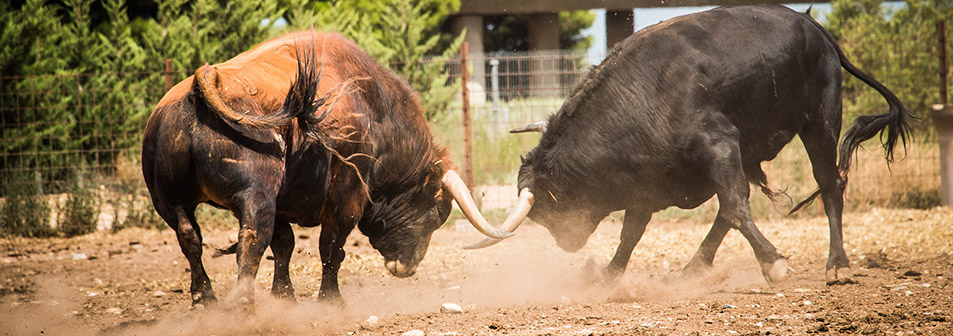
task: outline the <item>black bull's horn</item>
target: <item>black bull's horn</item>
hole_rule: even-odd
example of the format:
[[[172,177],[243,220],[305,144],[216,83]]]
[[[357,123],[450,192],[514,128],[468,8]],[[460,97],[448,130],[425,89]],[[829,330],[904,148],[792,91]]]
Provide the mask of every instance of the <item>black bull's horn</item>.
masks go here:
[[[498,241],[512,236],[512,230],[509,232],[502,232],[493,227],[482,215],[472,197],[468,188],[460,176],[453,170],[448,170],[444,175],[442,179],[443,185],[448,190],[463,212],[469,221],[478,231],[491,238],[491,240]]]
[[[528,188],[523,188],[519,194],[519,199],[515,210],[509,215],[501,226],[501,230],[505,233],[512,234],[527,216],[534,203],[534,195],[530,192]],[[479,242],[463,247],[466,249],[477,249],[491,246],[503,240],[500,239],[488,238]]]
[[[513,129],[508,132],[512,133],[535,132],[546,132],[548,125],[548,121],[540,121],[533,123],[529,124]]]

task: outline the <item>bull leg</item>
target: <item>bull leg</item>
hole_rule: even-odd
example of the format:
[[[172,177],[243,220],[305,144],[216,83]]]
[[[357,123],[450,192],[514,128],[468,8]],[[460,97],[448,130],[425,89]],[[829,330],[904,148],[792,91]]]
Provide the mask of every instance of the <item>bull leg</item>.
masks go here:
[[[814,178],[818,184],[820,190],[825,212],[828,218],[830,239],[829,256],[826,267],[826,276],[828,280],[833,280],[849,268],[849,261],[843,246],[842,222],[843,200],[843,195],[846,188],[846,183],[839,173],[836,163],[836,155],[837,134],[820,131],[813,131],[818,128],[807,128],[802,132],[801,137],[812,164]]]
[[[272,294],[277,297],[293,300],[295,298],[293,286],[290,277],[290,260],[294,249],[295,243],[293,230],[288,222],[284,220],[276,220],[275,223],[274,233],[270,245],[275,258],[275,270],[272,290]]]
[[[319,295],[319,299],[329,301],[333,301],[340,300],[341,296],[338,283],[338,273],[340,266],[344,259],[345,253],[343,247],[346,241],[347,236],[353,228],[354,224],[337,224],[341,222],[336,223],[323,223],[319,241],[319,247],[322,264],[322,277]]]
[[[787,268],[786,259],[777,252],[775,246],[766,239],[755,225],[751,216],[748,199],[749,195],[749,189],[746,177],[742,168],[740,149],[736,140],[731,137],[709,142],[713,144],[709,154],[712,179],[715,183],[720,206],[718,216],[731,227],[737,228],[753,248],[755,255],[761,266],[763,275],[770,284],[782,281],[787,275]]]
[[[238,239],[237,255],[238,271],[238,283],[236,288],[240,303],[250,306],[254,304],[254,283],[264,250],[270,245],[274,229],[275,210],[274,197],[270,198],[257,191],[254,196],[248,198],[242,202],[243,211],[240,221],[240,229]]]
[[[201,231],[194,218],[194,207],[187,209],[181,206],[170,207],[157,204],[156,208],[160,215],[175,232],[181,250],[190,264],[191,281],[190,290],[193,307],[200,308],[217,302],[210,280],[204,268],[202,257],[203,252]]]
[[[702,274],[712,266],[714,257],[725,236],[730,229],[730,226],[725,218],[721,216],[717,216],[709,232],[706,236],[698,249],[686,265],[682,271],[682,276],[690,277]]]
[[[634,248],[640,240],[651,217],[651,213],[627,209],[625,215],[623,222],[623,227],[621,233],[620,241],[615,254],[605,270],[606,277],[611,280],[616,279],[624,273]]]

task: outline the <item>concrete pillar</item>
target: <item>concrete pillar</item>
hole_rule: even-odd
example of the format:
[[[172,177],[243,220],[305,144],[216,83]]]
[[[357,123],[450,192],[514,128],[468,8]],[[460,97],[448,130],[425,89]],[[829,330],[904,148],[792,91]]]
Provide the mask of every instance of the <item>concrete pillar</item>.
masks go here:
[[[946,105],[941,104],[934,105],[931,114],[938,136],[940,156],[939,155],[941,184],[940,188],[941,194],[941,203],[945,206],[953,206],[953,105]]]
[[[634,12],[631,10],[607,10],[605,19],[606,21],[606,51],[610,50],[618,43],[622,41],[634,32]]]
[[[557,13],[543,13],[539,14],[532,14],[528,16],[529,44],[530,51],[551,50],[557,50],[560,48],[559,43],[559,26]]]
[[[484,47],[483,43],[484,35],[484,24],[483,17],[479,15],[461,15],[453,18],[452,25],[454,36],[457,36],[466,29],[466,35],[464,39],[468,44],[469,48],[470,79],[466,84],[469,90],[470,104],[477,104],[486,102],[485,86],[486,80],[485,68]]]
[[[540,13],[528,15],[529,46],[530,51],[539,55],[530,64],[531,78],[531,95],[538,97],[554,97],[559,93],[558,58],[554,51],[559,49],[559,25],[557,13]]]

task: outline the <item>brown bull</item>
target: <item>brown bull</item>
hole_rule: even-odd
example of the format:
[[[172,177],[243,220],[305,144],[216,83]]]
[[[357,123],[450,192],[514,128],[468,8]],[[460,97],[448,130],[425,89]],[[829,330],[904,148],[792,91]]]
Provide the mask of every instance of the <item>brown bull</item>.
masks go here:
[[[507,237],[487,224],[477,210],[445,149],[435,144],[414,91],[347,39],[335,34],[300,32],[270,40],[223,63],[203,67],[171,89],[159,103],[147,123],[142,155],[143,173],[157,212],[176,233],[179,244],[191,267],[191,292],[193,305],[217,301],[202,263],[202,235],[193,213],[200,202],[230,210],[240,221],[237,251],[239,294],[244,302],[253,300],[253,284],[264,249],[270,245],[276,259],[272,294],[281,297],[295,297],[288,270],[295,239],[289,222],[309,227],[322,225],[319,246],[323,269],[320,298],[340,298],[337,273],[344,256],[343,244],[355,225],[369,238],[372,245],[384,256],[386,268],[397,277],[410,277],[425,254],[432,233],[447,219],[454,198],[477,229],[490,237]]]

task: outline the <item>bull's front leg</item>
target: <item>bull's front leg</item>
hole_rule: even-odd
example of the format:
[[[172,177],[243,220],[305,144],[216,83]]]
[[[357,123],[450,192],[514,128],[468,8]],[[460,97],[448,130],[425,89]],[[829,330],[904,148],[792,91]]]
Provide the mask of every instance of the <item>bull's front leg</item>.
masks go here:
[[[319,247],[322,264],[322,279],[319,294],[319,299],[329,301],[335,301],[340,300],[341,296],[338,283],[338,273],[341,264],[345,257],[345,252],[343,248],[348,235],[352,230],[355,224],[340,224],[340,222],[333,223],[323,223],[319,241]]]
[[[649,212],[627,209],[625,215],[623,222],[623,226],[620,237],[620,241],[615,254],[605,270],[605,275],[607,280],[611,281],[620,277],[625,271],[632,252],[634,248],[640,240],[651,217],[651,213]]]

